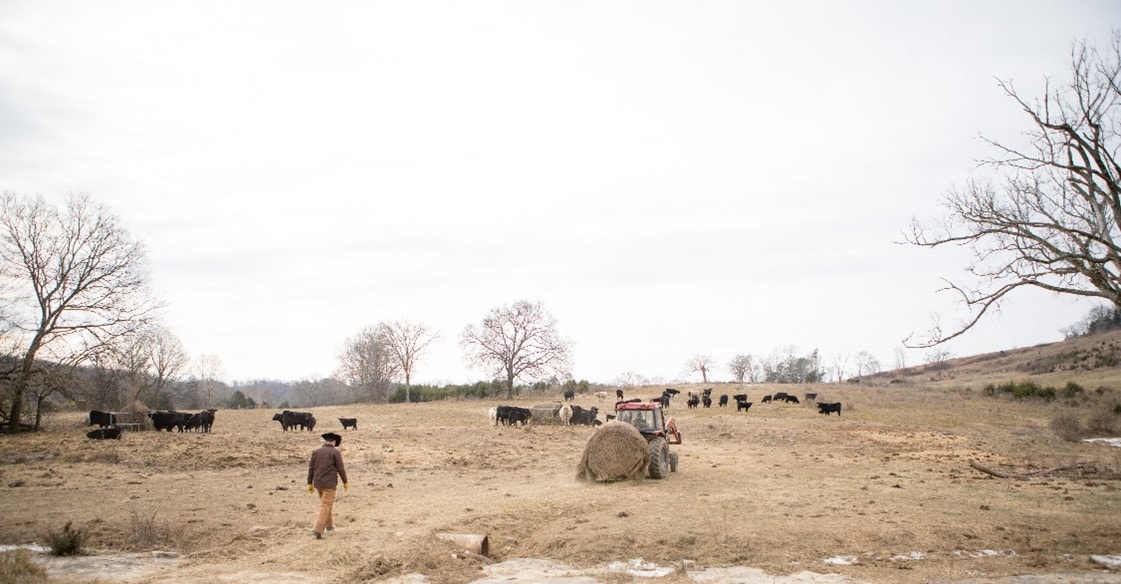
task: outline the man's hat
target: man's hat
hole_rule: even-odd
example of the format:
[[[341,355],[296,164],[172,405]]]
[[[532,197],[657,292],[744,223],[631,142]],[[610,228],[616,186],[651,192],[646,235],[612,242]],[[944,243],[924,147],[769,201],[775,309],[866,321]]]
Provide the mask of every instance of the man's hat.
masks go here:
[[[321,438],[326,441],[333,441],[335,446],[338,446],[342,440],[341,436],[333,432],[329,432],[321,435]]]

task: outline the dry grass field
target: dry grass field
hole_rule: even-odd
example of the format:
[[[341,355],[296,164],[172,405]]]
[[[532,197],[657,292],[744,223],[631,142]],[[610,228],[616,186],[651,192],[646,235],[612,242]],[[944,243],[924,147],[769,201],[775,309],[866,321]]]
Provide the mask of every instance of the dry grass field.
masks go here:
[[[1060,350],[1054,346],[958,360],[947,371],[877,377],[858,385],[779,386],[714,384],[714,395],[747,392],[755,404],[746,414],[732,407],[689,410],[680,395],[670,407],[683,433],[679,471],[664,480],[591,485],[575,480],[575,469],[592,428],[535,423],[525,428],[493,427],[485,411],[498,403],[528,405],[561,399],[559,395],[503,400],[313,408],[320,425],[315,433],[282,432],[269,410],[218,412],[213,434],[129,432],[119,441],[87,441],[82,413],[56,414],[41,433],[0,438],[0,544],[44,543],[46,534],[70,522],[85,535],[86,553],[103,555],[166,550],[133,569],[110,563],[79,569],[52,562],[50,582],[469,582],[488,578],[488,562],[537,557],[568,566],[571,582],[745,582],[715,568],[752,567],[767,575],[765,581],[795,574],[804,581],[932,582],[989,582],[1010,576],[1051,575],[1038,581],[1120,581],[1089,560],[1091,555],[1121,555],[1121,448],[1057,439],[1050,423],[1059,413],[1100,422],[1121,402],[1121,367],[1025,372]],[[339,432],[352,486],[336,503],[337,530],[318,541],[308,535],[317,500],[304,491],[307,458],[326,430]],[[1073,379],[1087,388],[1078,399],[1047,402],[986,396],[985,383],[1028,380],[1058,387]],[[842,416],[821,416],[811,404],[760,404],[762,395],[776,391],[819,393],[819,400],[843,402]],[[490,559],[466,556],[436,537],[441,532],[488,535]],[[605,567],[639,558],[674,571],[651,580]],[[358,417],[359,430],[342,432],[337,417]],[[662,387],[628,389],[628,397],[654,397]],[[610,407],[588,395],[576,397],[580,405]]]

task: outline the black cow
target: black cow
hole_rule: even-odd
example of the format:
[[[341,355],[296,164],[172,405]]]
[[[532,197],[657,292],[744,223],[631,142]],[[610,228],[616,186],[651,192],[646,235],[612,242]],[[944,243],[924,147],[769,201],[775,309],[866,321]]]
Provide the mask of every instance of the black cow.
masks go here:
[[[532,416],[532,412],[527,408],[512,406],[510,406],[507,412],[507,423],[512,426],[519,424],[526,425],[528,424]]]
[[[343,427],[344,430],[350,428],[357,430],[357,418],[338,418]]]
[[[687,407],[690,409],[696,409],[700,402],[700,398],[695,395],[691,395],[687,400]]]
[[[744,400],[737,400],[736,405],[737,403],[737,412],[742,411],[748,411],[751,406],[752,406],[753,402],[749,402]]]
[[[804,399],[808,402],[812,401],[816,401],[817,395],[819,394],[815,393],[812,393],[808,392],[804,394]]]
[[[836,402],[834,403],[818,403],[819,414],[823,414],[827,415],[831,412],[836,412],[840,417],[841,413],[842,406],[841,402]]]
[[[799,399],[795,396],[789,394],[785,396],[785,401],[788,403],[800,403]]]
[[[89,411],[89,426],[97,425],[102,428],[105,428],[115,426],[116,422],[115,415],[110,412],[105,412],[94,410]]]
[[[601,422],[597,419],[599,408],[593,406],[592,408],[588,409],[581,408],[580,406],[572,406],[572,414],[571,423],[574,425],[599,425]]]
[[[564,400],[569,401],[573,400],[576,392],[572,389],[566,389],[563,393]]]
[[[707,396],[710,395],[711,395],[712,389],[713,388],[705,388],[702,393]]]
[[[616,395],[617,401],[622,401],[624,398],[624,394],[622,389],[617,389],[616,391]]]
[[[189,416],[185,412],[164,411],[148,412],[148,417],[152,420],[155,431],[167,430],[169,432],[176,428],[181,433],[188,420]]]
[[[772,395],[766,395],[761,399],[762,403],[768,403],[772,402]]]
[[[282,427],[285,431],[298,428],[304,430],[313,431],[316,421],[313,415],[308,412],[297,412],[285,410],[282,412],[274,415],[272,419],[281,423]]]
[[[107,428],[101,428],[87,432],[87,438],[96,440],[113,439],[119,440],[121,436],[121,429],[117,427],[111,427]]]
[[[784,392],[779,392],[772,395],[773,402],[785,402],[788,394]]]
[[[719,398],[718,403],[719,407],[724,407],[728,405],[728,395],[726,394],[722,394]]]
[[[194,413],[189,415],[185,424],[184,425],[184,431],[200,431],[202,424],[201,417],[200,413]]]
[[[702,396],[702,403],[704,408],[710,408],[712,404],[712,397],[707,393]]]

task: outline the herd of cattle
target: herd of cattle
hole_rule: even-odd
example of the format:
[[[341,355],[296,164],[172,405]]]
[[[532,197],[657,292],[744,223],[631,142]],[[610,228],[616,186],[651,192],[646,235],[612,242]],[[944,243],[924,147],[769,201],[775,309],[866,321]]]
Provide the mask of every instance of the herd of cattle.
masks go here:
[[[562,394],[564,401],[560,406],[549,408],[544,414],[551,419],[555,418],[563,425],[601,425],[598,419],[599,407],[584,408],[568,403],[575,399],[575,391],[566,389]],[[534,410],[525,407],[503,405],[490,408],[488,414],[492,425],[517,426],[527,426],[534,416]],[[687,408],[694,409],[701,406],[708,408],[712,406],[712,388],[707,388],[699,392],[689,391],[686,400]],[[842,406],[841,402],[817,402],[818,393],[806,392],[804,396],[804,400],[817,406],[819,414],[841,413]],[[746,394],[738,394],[731,396],[724,394],[718,397],[717,402],[720,407],[729,406],[729,397],[736,402],[736,412],[747,412],[753,405]],[[762,403],[803,403],[796,395],[783,392],[763,396]],[[660,397],[652,398],[651,401],[661,401],[663,408],[669,408],[672,397],[680,393],[678,389],[666,388]],[[607,398],[606,392],[597,392],[592,395],[601,401]],[[617,401],[623,401],[623,390],[616,390]],[[608,420],[613,419],[613,415],[607,415]]]
[[[146,413],[155,431],[201,432],[210,434],[215,418],[216,409],[208,409],[198,412],[158,411]],[[91,410],[89,414],[89,426],[98,426],[100,428],[87,432],[88,439],[121,439],[122,427],[118,425],[118,413]],[[280,422],[282,430],[314,430],[316,423],[314,416],[309,412],[297,412],[285,410],[274,415],[272,419]],[[357,418],[338,418],[344,429],[357,429]]]

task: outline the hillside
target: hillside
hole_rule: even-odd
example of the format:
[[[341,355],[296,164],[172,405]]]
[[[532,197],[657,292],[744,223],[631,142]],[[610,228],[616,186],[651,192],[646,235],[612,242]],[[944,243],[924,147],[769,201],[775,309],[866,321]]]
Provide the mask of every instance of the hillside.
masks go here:
[[[1121,387],[1121,329],[1095,335],[1056,342],[950,359],[938,364],[926,364],[882,372],[866,377],[866,381],[874,384],[889,383],[919,383],[952,386],[979,386],[990,383],[1031,380],[1044,385],[1062,385],[1071,380],[1090,389],[1101,387]]]

